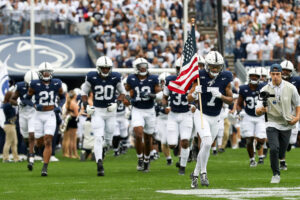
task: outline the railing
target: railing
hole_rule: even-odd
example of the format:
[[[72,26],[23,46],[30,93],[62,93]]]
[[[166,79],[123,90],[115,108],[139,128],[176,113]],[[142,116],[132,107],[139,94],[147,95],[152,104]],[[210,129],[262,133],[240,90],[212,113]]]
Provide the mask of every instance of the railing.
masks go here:
[[[262,67],[269,68],[272,64],[276,63],[280,63],[281,60],[280,59],[268,60],[249,60],[241,61],[239,58],[235,63],[235,71],[237,75],[242,82],[246,82],[247,78],[247,68],[256,67]]]
[[[90,34],[90,29],[92,26],[92,22],[85,22],[83,18],[79,23],[74,22],[71,18],[67,17],[62,17],[49,11],[40,10],[35,12],[35,34],[57,34],[80,35],[86,35]],[[30,11],[28,10],[22,11],[22,13],[12,10],[13,11],[2,9],[0,9],[0,34],[8,35],[13,34],[29,35],[30,31]]]

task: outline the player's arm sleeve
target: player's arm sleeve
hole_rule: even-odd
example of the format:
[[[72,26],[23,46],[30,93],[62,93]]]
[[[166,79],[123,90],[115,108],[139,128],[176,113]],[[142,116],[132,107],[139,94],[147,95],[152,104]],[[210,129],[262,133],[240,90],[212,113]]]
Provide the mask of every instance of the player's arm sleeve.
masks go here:
[[[125,96],[126,93],[124,85],[120,82],[118,82],[116,86],[117,91],[121,94],[124,94]]]
[[[81,95],[84,96],[88,96],[89,92],[91,88],[91,84],[90,83],[87,79],[87,78],[86,76],[86,80],[81,87]]]
[[[163,90],[163,94],[167,96],[169,96],[170,92],[170,91],[166,85]]]

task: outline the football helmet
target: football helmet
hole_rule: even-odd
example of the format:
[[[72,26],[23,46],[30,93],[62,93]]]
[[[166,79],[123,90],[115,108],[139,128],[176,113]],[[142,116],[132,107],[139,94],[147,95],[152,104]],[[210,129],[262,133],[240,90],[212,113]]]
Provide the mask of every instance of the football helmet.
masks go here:
[[[38,80],[39,78],[39,76],[36,71],[31,70],[31,71],[26,72],[26,74],[24,76],[24,81],[28,86],[32,80]]]
[[[53,68],[51,64],[47,62],[44,62],[40,64],[38,68],[38,73],[40,80],[46,81],[50,81],[52,78],[53,72],[54,72]]]
[[[223,69],[224,65],[224,61],[223,57],[219,52],[215,51],[210,51],[205,57],[205,68],[208,73],[212,76],[215,77],[219,75],[219,74]]]
[[[250,70],[248,72],[249,83],[253,85],[257,85],[259,83],[260,77],[261,74],[259,69],[254,67],[252,68],[250,68]],[[251,76],[253,75],[257,76],[257,78],[251,79]]]
[[[101,76],[105,77],[109,76],[112,71],[113,63],[111,59],[109,57],[105,56],[102,56],[98,58],[96,62],[96,67],[98,72]],[[106,73],[105,74],[102,70],[102,68],[109,68],[109,71]]]
[[[181,57],[177,59],[175,63],[176,72],[177,76],[179,75],[183,60],[183,58]]]
[[[165,81],[166,77],[170,75],[169,73],[165,72],[164,72],[160,74],[159,77],[158,76],[160,86],[163,87],[165,85]]]
[[[146,76],[148,73],[149,64],[147,60],[143,58],[136,58],[138,59],[134,60],[133,65],[135,73],[136,74],[143,76]]]
[[[282,72],[282,77],[285,79],[287,79],[291,77],[292,75],[293,69],[294,71],[294,66],[292,62],[287,60],[284,60],[284,61],[280,63],[281,67],[283,71]]]
[[[205,58],[204,60],[203,56],[198,55],[198,63],[205,65]]]
[[[269,77],[268,76],[268,70],[266,68],[262,67],[261,68],[261,82],[266,82],[267,81]]]

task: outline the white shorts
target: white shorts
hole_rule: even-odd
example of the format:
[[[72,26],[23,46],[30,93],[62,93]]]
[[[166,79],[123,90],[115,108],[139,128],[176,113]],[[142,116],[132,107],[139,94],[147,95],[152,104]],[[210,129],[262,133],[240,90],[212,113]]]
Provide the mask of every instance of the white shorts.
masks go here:
[[[298,132],[298,128],[299,124],[297,122],[295,128],[294,127],[291,131],[290,142],[288,143],[292,144],[295,144],[297,141]]]
[[[223,137],[224,135],[224,118],[222,118],[220,119],[220,123],[219,130],[217,136],[219,137]]]
[[[78,118],[77,129],[77,136],[78,138],[82,138],[84,133],[84,125],[86,121],[86,118],[88,117],[81,115],[80,114]]]
[[[115,130],[113,136],[122,136],[120,137],[124,138],[128,136],[128,121],[125,117],[125,115],[116,115],[116,125]]]
[[[115,129],[116,117],[116,111],[112,112],[108,112],[107,109],[108,108],[97,108],[96,106],[95,111],[91,117],[91,119],[92,129],[95,137],[104,137],[104,138],[107,142],[111,143],[113,135]],[[111,144],[106,144],[109,145]]]
[[[241,123],[241,134],[243,138],[252,137],[254,137],[262,139],[267,138],[266,133],[265,121],[264,116],[256,117],[251,116],[247,114],[246,113]]]
[[[203,114],[203,128],[201,128],[201,122],[200,111],[197,109],[194,114],[194,118],[195,122],[196,130],[201,138],[206,137],[212,137],[212,141],[215,139],[218,133],[221,121],[220,119],[220,115],[216,116],[210,116]]]
[[[40,138],[44,136],[45,135],[52,135],[52,137],[55,133],[56,125],[56,117],[54,112],[53,110],[51,111],[36,111],[35,114],[34,128],[35,130],[34,134],[35,138]]]
[[[193,121],[192,114],[190,111],[185,113],[175,113],[171,111],[168,115],[167,126],[167,143],[170,145],[177,145],[178,143],[178,139],[180,136],[180,140],[189,140],[191,137],[193,125]]]
[[[165,117],[159,117],[161,116],[157,117],[157,127],[156,127],[160,140],[162,144],[167,144],[167,134],[168,136],[167,129],[167,118]]]
[[[23,137],[24,138],[28,138],[29,134],[30,133],[34,133],[35,119],[35,109],[32,107],[27,106],[25,107],[20,109],[19,112],[19,121],[20,131]]]
[[[142,126],[144,129],[144,133],[151,134],[153,134],[155,130],[155,126],[156,120],[155,112],[154,108],[146,109],[141,109],[134,107],[133,106],[131,115],[132,117],[131,124],[132,122],[132,127],[137,127]]]

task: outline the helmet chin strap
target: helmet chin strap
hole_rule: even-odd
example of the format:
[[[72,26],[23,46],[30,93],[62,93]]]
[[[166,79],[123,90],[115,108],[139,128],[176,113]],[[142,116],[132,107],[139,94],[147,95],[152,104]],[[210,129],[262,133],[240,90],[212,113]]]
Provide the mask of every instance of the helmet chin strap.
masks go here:
[[[254,81],[255,80],[250,80],[250,84],[255,85],[257,85],[259,81],[258,80]]]
[[[218,73],[214,73],[210,71],[210,74],[214,77],[216,77],[220,74]]]
[[[146,76],[148,72],[147,71],[145,72],[139,72],[139,75],[144,76]]]

